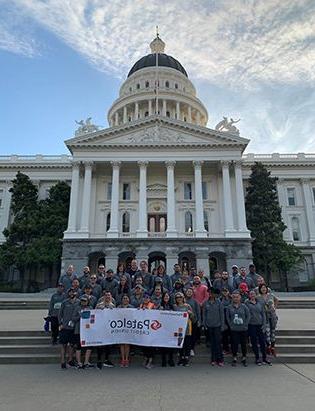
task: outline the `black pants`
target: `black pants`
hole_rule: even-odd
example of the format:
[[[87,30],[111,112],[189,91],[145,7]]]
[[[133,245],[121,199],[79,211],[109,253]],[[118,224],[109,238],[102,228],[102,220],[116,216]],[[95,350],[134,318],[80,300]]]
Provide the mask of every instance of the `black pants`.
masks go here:
[[[221,344],[221,327],[209,327],[211,328],[207,328],[207,333],[210,344],[211,350],[211,361],[214,362],[222,362],[223,360],[223,356]]]
[[[267,360],[266,359],[266,343],[264,334],[262,330],[262,326],[260,325],[253,325],[249,324],[248,328],[248,332],[250,339],[253,351],[255,355],[256,360],[260,359],[259,358],[259,353],[258,344],[259,342],[260,349],[262,356],[263,361]]]
[[[192,324],[192,328],[191,343],[191,349],[194,350],[196,344],[200,338],[200,327],[197,326],[197,322]]]
[[[162,347],[160,350],[162,358],[162,363],[165,363],[168,359],[168,361],[172,361],[173,360],[173,356],[174,350],[175,349],[169,348]]]
[[[229,327],[222,332],[222,342],[223,350],[227,352],[231,351],[230,350],[230,346],[231,332]]]
[[[104,346],[99,346],[96,348],[97,352],[97,363],[102,363],[102,360],[104,354],[105,360],[106,361],[108,361],[109,360],[109,356],[111,351],[111,345],[108,345]]]
[[[191,337],[190,335],[186,335],[184,339],[184,341],[182,349],[180,349],[179,353],[181,358],[189,357],[190,356],[191,344]]]
[[[154,356],[154,348],[150,347],[146,347],[148,346],[144,347],[143,348],[143,354],[145,358],[150,359],[148,358],[153,358]]]
[[[51,326],[51,330],[52,342],[55,343],[56,343],[58,338],[59,332],[59,326],[58,317],[51,316],[50,318]]]
[[[232,352],[233,358],[237,356],[238,349],[239,343],[241,346],[241,350],[243,357],[246,357],[247,351],[247,331],[232,331],[231,329],[231,340]]]

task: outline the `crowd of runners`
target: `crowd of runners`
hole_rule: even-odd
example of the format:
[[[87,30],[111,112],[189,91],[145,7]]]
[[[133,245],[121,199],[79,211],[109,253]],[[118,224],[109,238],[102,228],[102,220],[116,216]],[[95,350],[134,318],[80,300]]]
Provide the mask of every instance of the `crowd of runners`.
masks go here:
[[[95,366],[100,369],[114,366],[113,355],[118,349],[120,354],[120,367],[128,367],[132,358],[140,352],[143,357],[143,365],[148,369],[160,363],[162,367],[179,365],[188,366],[199,345],[204,342],[209,352],[210,365],[222,367],[229,361],[233,367],[238,364],[238,352],[240,347],[240,363],[247,368],[247,355],[249,343],[254,356],[256,366],[271,365],[271,356],[276,356],[275,345],[275,332],[277,324],[277,316],[276,312],[278,300],[251,263],[248,268],[233,266],[230,273],[226,271],[215,272],[213,281],[205,275],[203,270],[181,268],[180,264],[175,264],[173,274],[167,275],[163,264],[149,272],[147,261],[143,260],[138,264],[137,260],[132,260],[130,267],[126,268],[124,264],[119,264],[116,270],[106,269],[104,265],[99,265],[96,273],[92,273],[87,265],[81,274],[75,272],[74,266],[70,265],[65,273],[60,276],[56,292],[51,298],[47,320],[51,325],[52,344],[61,344],[61,368],[73,367],[81,369]],[[188,322],[182,349],[137,347],[124,344],[118,346],[80,347],[80,321],[82,310],[91,309],[115,309],[128,308],[183,311],[188,313]],[[92,364],[91,355],[94,351],[96,362]]]

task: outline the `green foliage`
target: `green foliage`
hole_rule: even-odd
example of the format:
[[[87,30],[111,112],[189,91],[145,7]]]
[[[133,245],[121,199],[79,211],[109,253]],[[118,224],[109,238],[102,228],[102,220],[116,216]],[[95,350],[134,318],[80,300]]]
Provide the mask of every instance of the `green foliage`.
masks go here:
[[[5,243],[0,246],[0,262],[1,266],[6,267],[14,265],[19,269],[23,283],[23,280],[25,271],[33,267],[44,266],[50,266],[56,262],[61,258],[63,233],[66,229],[68,216],[70,195],[70,187],[64,182],[59,182],[49,190],[49,196],[46,200],[38,201],[38,190],[27,175],[18,172],[10,190],[12,194],[12,203],[13,221],[9,227],[4,232],[6,239]]]
[[[276,178],[271,177],[270,173],[262,163],[256,162],[252,167],[252,173],[249,180],[249,185],[247,189],[246,200],[245,204],[246,210],[247,224],[253,239],[253,254],[254,262],[257,267],[258,272],[263,272],[269,282],[272,267],[277,267],[279,272],[287,273],[293,267],[301,260],[301,253],[294,245],[286,243],[283,238],[283,233],[286,227],[282,220],[281,213],[281,209],[279,205],[277,193]]]

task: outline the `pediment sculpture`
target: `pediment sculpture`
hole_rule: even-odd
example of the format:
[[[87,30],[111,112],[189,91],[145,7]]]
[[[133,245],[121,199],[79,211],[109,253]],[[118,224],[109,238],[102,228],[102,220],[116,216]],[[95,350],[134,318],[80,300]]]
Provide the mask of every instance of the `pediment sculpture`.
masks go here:
[[[85,121],[83,120],[77,121],[76,119],[75,121],[79,126],[75,132],[75,136],[83,135],[89,133],[94,132],[99,130],[99,126],[96,125],[91,122],[92,118],[93,117],[88,117]]]
[[[215,130],[218,131],[223,132],[227,132],[238,135],[240,134],[239,130],[234,124],[238,123],[240,120],[241,119],[235,120],[232,118],[231,117],[229,121],[227,117],[223,117],[223,121],[222,119],[215,127]]]
[[[164,129],[158,126],[156,126],[146,130],[142,133],[129,137],[128,140],[130,143],[137,144],[141,143],[142,144],[165,143],[183,143],[185,138],[177,133]]]

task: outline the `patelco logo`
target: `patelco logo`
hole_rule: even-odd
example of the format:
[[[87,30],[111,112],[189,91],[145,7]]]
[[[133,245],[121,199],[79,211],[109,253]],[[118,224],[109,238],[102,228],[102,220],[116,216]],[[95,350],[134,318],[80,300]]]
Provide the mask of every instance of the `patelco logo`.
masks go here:
[[[156,331],[157,330],[162,327],[161,323],[157,320],[153,320],[155,321],[152,321],[151,326],[152,329]]]

